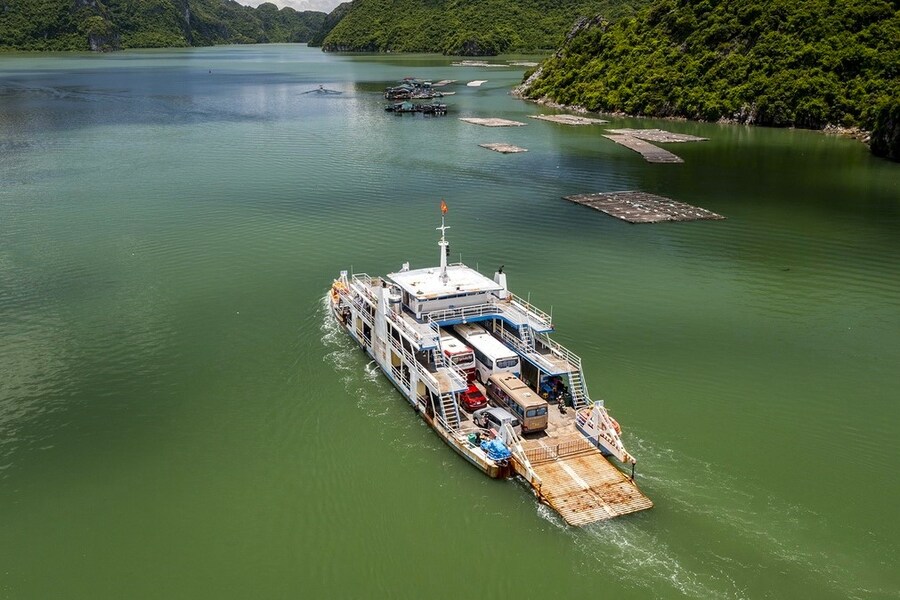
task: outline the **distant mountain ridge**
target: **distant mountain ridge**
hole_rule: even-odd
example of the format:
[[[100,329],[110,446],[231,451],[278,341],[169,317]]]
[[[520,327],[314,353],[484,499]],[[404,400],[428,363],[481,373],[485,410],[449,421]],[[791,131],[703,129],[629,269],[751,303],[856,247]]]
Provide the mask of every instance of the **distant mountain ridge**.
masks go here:
[[[602,13],[610,19],[632,14],[635,8],[644,6],[648,0],[356,0],[335,10],[339,17],[329,32],[320,40],[314,40],[313,44],[321,43],[324,51],[411,52],[440,52],[445,54],[474,56],[555,48],[577,18]]]
[[[245,6],[231,0],[0,0],[0,49],[35,50],[113,50],[121,48],[197,46],[236,43],[307,42],[323,27],[326,16],[324,12],[310,11],[299,12],[289,8],[279,8],[271,3],[265,3],[256,8]]]

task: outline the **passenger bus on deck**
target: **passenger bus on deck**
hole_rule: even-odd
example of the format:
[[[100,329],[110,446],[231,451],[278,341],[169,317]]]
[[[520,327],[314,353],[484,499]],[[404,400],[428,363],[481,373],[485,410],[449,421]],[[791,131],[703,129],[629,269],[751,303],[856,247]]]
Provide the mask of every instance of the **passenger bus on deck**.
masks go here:
[[[531,433],[546,430],[548,422],[548,403],[516,376],[508,373],[494,374],[489,378],[486,387],[487,393],[491,403],[504,408],[517,417],[520,423],[523,433]]]
[[[454,325],[453,329],[467,345],[473,349],[478,380],[483,383],[487,381],[490,376],[497,373],[511,373],[517,376],[521,374],[520,362],[517,354],[494,337],[480,325],[471,323]]]
[[[452,363],[466,374],[467,381],[471,383],[476,378],[476,370],[475,355],[472,349],[467,346],[455,337],[449,334],[442,334],[440,340],[441,348],[444,354],[446,360]]]

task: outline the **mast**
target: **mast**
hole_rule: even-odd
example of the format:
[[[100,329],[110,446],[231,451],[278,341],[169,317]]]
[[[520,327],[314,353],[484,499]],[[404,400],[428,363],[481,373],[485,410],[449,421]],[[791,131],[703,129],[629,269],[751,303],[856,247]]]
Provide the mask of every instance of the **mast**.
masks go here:
[[[446,284],[448,280],[447,269],[447,248],[449,244],[445,237],[445,230],[450,228],[444,224],[444,217],[442,214],[442,219],[441,226],[437,230],[441,231],[441,238],[439,242],[441,271],[440,276],[442,282]]]

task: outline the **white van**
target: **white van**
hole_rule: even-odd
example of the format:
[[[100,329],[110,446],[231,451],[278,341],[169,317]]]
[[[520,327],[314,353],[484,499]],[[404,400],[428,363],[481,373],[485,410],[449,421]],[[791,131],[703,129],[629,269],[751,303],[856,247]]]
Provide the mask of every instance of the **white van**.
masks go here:
[[[509,424],[517,434],[521,435],[522,432],[519,420],[506,409],[498,407],[488,407],[477,410],[473,413],[473,421],[476,426],[497,431],[498,431],[504,422]]]

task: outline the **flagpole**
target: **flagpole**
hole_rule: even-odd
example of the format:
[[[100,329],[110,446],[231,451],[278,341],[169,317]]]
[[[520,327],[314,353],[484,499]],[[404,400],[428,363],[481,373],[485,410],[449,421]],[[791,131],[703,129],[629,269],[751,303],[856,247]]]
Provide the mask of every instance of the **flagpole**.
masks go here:
[[[442,234],[439,242],[440,250],[440,256],[441,272],[440,277],[442,282],[446,284],[448,280],[447,269],[447,246],[449,245],[445,237],[445,230],[448,228],[445,224],[445,215],[448,210],[447,206],[443,198],[441,201],[441,226],[439,229]]]

